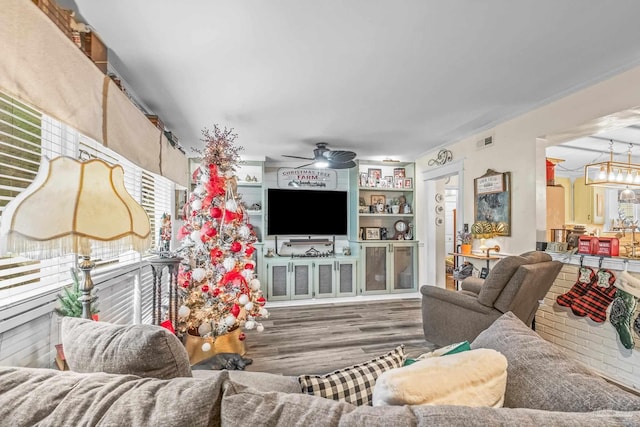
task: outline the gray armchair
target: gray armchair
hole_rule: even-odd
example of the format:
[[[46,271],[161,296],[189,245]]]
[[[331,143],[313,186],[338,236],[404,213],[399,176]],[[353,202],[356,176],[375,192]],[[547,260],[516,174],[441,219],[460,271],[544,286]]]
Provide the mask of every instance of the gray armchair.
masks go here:
[[[440,346],[466,340],[470,342],[504,313],[511,311],[527,325],[531,326],[539,305],[539,300],[543,299],[559,273],[563,264],[559,261],[553,261],[550,255],[543,252],[533,251],[517,256],[509,256],[498,261],[485,279],[470,277],[462,281],[460,291],[453,291],[433,286],[422,286],[420,290],[422,297],[422,310],[423,328],[426,340]]]

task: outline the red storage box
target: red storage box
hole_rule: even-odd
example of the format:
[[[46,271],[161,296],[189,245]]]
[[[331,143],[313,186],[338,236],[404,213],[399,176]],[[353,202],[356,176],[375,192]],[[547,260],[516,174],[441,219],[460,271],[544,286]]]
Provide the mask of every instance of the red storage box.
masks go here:
[[[595,255],[598,253],[599,243],[599,238],[592,236],[580,236],[578,244],[578,253],[582,254]]]
[[[613,238],[600,237],[598,240],[598,243],[596,255],[603,256],[619,256],[619,239]]]

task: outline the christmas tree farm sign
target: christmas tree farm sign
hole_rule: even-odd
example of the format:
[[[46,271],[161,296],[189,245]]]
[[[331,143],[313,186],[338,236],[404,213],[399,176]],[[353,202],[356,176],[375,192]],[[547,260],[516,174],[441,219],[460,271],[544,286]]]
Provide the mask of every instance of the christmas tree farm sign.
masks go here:
[[[277,174],[277,183],[279,188],[314,188],[326,190],[336,189],[337,185],[337,174],[335,170],[329,169],[290,168],[279,168]]]

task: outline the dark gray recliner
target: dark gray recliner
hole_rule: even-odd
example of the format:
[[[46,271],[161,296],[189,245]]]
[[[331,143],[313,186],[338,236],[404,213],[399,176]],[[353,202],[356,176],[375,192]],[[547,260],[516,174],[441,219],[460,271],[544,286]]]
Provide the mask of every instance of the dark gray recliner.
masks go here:
[[[549,290],[563,265],[560,261],[553,261],[550,255],[540,251],[531,251],[518,256],[507,256],[496,263],[485,279],[470,277],[462,281],[460,291],[453,291],[429,285],[421,286],[423,328],[426,340],[439,346],[445,345],[466,340],[470,342],[504,313],[511,311],[527,325],[531,326],[539,304]]]

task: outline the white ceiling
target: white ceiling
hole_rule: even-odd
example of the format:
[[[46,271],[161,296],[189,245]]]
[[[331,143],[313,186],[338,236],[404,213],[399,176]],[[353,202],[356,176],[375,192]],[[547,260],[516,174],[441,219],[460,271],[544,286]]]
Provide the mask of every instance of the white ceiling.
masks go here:
[[[554,0],[242,0],[176,0],[59,0],[63,6],[76,9],[81,20],[89,24],[111,50],[109,58],[127,86],[151,113],[158,114],[169,130],[176,134],[191,156],[190,146],[201,146],[202,128],[212,128],[214,124],[234,128],[244,155],[282,161],[282,154],[310,156],[316,142],[327,141],[331,149],[355,150],[360,158],[413,160],[432,149],[492,127],[501,122],[640,64],[640,1]]]

